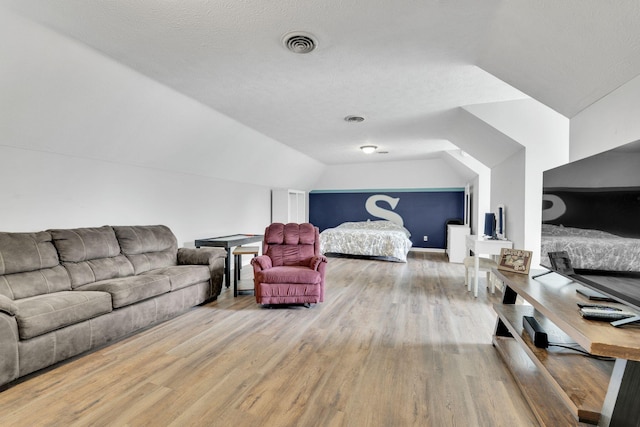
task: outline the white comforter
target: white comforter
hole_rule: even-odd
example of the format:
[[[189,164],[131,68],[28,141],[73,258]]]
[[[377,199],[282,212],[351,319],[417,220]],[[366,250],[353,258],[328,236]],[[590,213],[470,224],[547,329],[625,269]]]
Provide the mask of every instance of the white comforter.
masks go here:
[[[573,268],[595,270],[624,272],[635,271],[640,271],[640,239],[624,238],[603,231],[583,229],[543,224],[542,228],[541,265],[550,266],[547,255],[548,252],[563,251],[567,252],[571,261]]]
[[[346,222],[334,228],[324,230],[320,234],[322,253],[334,253],[355,255],[389,257],[402,262],[406,262],[408,253],[412,245],[409,231],[404,227],[389,221],[365,221],[361,222]]]

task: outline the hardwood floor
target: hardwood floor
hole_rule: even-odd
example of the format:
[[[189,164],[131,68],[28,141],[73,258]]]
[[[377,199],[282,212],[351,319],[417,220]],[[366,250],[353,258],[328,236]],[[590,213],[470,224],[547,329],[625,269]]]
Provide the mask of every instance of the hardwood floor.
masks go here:
[[[218,301],[199,307],[181,316],[22,382],[0,393],[0,425],[5,426],[332,426],[533,426],[538,425],[507,369],[490,342],[496,317],[490,305],[501,297],[488,295],[482,286],[477,300],[463,287],[463,266],[447,263],[444,254],[412,252],[408,264],[330,257],[327,272],[325,302],[310,308],[262,309],[249,294],[234,299],[232,290],[225,289]],[[242,274],[251,276],[249,267]]]

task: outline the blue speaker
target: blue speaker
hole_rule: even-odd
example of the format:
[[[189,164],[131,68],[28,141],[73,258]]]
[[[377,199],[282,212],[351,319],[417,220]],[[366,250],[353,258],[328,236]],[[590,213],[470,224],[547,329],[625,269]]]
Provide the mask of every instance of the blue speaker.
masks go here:
[[[484,235],[487,236],[491,237],[495,237],[496,229],[496,223],[495,214],[493,213],[486,213],[485,216]]]

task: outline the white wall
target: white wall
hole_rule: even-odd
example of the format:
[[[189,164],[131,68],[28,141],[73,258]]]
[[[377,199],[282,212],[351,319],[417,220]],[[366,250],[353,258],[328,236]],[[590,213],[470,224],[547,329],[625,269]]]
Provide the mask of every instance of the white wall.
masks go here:
[[[250,129],[203,105],[147,78],[72,40],[4,11],[0,11],[0,58],[0,180],[3,184],[0,223],[3,231],[30,231],[52,227],[98,226],[106,224],[168,224],[183,243],[201,237],[240,232],[261,233],[270,220],[270,188],[281,187],[308,189],[324,169],[324,165]]]
[[[193,246],[194,239],[241,232],[261,234],[270,219],[270,192],[268,188],[187,174],[48,153],[4,147],[0,147],[0,177],[11,184],[4,186],[0,211],[0,222],[3,231],[36,231],[51,228],[70,228],[87,226],[165,224],[174,231],[181,246]]]
[[[491,211],[490,206],[491,186],[491,169],[470,155],[460,150],[447,151],[447,156],[444,157],[448,164],[465,177],[469,186],[470,204],[471,205],[469,223],[471,234],[478,234],[478,230],[483,230],[484,226],[484,213]],[[480,144],[480,140],[475,143]]]
[[[571,119],[571,142],[570,161],[580,159],[640,139],[640,76],[623,85],[581,112]]]
[[[447,162],[439,158],[422,160],[393,162],[376,162],[359,164],[333,165],[326,166],[325,171],[313,186],[313,190],[362,189],[387,189],[410,188],[463,188],[468,181],[466,177],[462,175],[449,166]]]
[[[523,148],[499,165],[492,169],[491,191],[492,199],[490,212],[498,213],[497,205],[504,204],[506,221],[505,228],[507,238],[514,243],[514,248],[525,248],[525,227],[521,226],[525,223],[525,202],[526,196],[523,190],[526,185],[525,167],[526,165],[526,150]]]

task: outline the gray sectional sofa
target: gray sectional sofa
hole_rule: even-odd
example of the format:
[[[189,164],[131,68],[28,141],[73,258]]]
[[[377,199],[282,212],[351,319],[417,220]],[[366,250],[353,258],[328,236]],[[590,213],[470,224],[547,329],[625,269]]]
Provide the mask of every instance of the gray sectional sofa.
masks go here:
[[[26,375],[123,337],[148,326],[168,319],[206,301],[217,298],[221,291],[226,253],[223,248],[178,248],[176,236],[165,225],[149,226],[106,226],[95,228],[57,229],[31,233],[0,233],[0,387]]]

